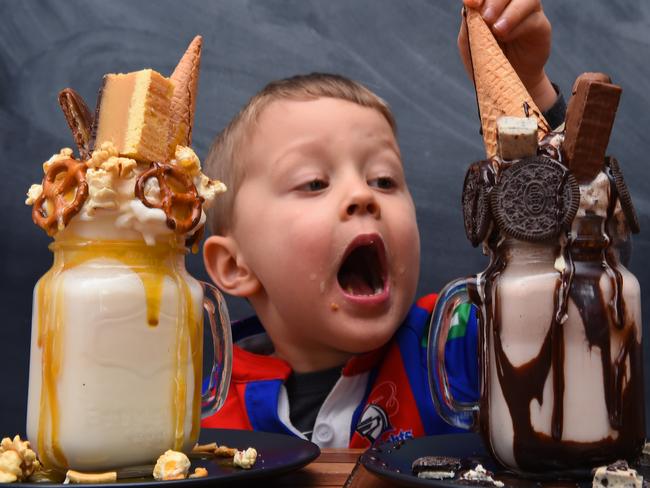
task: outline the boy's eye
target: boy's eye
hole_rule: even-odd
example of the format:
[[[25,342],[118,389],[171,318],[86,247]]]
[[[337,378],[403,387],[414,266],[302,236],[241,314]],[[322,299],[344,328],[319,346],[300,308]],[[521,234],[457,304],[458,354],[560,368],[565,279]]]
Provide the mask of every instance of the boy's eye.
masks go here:
[[[396,187],[397,185],[394,179],[390,177],[379,177],[369,181],[370,186],[385,190],[392,189]]]
[[[322,179],[314,179],[300,186],[299,190],[311,192],[316,192],[324,189],[328,187],[329,183]]]

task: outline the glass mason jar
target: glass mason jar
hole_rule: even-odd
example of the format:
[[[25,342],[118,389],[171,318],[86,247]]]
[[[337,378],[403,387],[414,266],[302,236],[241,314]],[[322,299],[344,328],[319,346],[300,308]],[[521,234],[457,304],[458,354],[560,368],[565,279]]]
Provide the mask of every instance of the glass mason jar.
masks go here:
[[[509,238],[490,245],[492,254],[488,268],[477,276],[452,281],[442,291],[432,319],[429,340],[430,385],[438,411],[451,425],[478,430],[491,454],[504,466],[519,473],[544,473],[580,471],[621,458],[632,459],[641,451],[645,435],[643,375],[642,369],[640,288],[637,279],[620,263],[605,231],[605,217],[585,215],[574,220],[570,241],[565,247],[555,242],[532,243]],[[455,307],[468,300],[477,308],[479,342],[480,397],[477,403],[457,402],[450,391],[444,360],[445,343]]]
[[[226,303],[216,289],[191,277],[185,269],[185,249],[174,242],[148,246],[144,242],[72,239],[58,239],[49,246],[54,254],[54,265],[37,283],[34,290],[27,425],[27,433],[45,466],[59,469],[100,470],[151,463],[167,448],[189,452],[199,436],[201,414],[210,415],[223,405],[230,379],[232,347]],[[214,342],[214,361],[207,391],[202,394],[201,387],[203,347],[203,308],[207,311]]]

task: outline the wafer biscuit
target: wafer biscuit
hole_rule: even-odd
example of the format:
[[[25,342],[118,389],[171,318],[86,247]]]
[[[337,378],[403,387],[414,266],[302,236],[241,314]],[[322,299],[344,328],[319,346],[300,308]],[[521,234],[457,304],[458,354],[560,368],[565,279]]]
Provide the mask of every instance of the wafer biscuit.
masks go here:
[[[202,36],[196,36],[192,41],[170,77],[174,85],[171,106],[170,151],[173,153],[177,145],[189,146],[191,142],[192,129],[197,95],[202,43]]]

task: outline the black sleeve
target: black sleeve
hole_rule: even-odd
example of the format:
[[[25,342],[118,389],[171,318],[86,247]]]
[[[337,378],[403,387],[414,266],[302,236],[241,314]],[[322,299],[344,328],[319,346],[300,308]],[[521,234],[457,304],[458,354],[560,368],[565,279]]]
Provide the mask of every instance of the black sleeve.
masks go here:
[[[551,128],[554,129],[561,125],[565,119],[567,106],[565,102],[564,98],[558,86],[553,83],[553,86],[555,90],[557,95],[556,99],[554,103],[547,111],[543,112],[543,115],[546,120]]]

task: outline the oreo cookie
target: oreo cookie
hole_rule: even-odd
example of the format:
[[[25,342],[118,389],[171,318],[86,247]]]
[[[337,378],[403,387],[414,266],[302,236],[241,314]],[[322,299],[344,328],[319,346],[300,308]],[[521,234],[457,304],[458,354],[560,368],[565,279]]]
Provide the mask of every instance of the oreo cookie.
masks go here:
[[[500,230],[507,235],[516,239],[537,242],[558,237],[563,230],[568,229],[577,212],[580,201],[580,191],[575,179],[561,163],[545,156],[538,156],[524,159],[501,170],[497,183],[490,195],[490,208]]]
[[[494,179],[494,172],[491,159],[472,163],[466,172],[462,195],[462,205],[464,226],[466,235],[471,244],[476,247],[484,240],[488,233],[491,221],[489,202],[489,195]]]
[[[412,473],[420,478],[433,479],[446,479],[453,478],[458,470],[459,471],[461,467],[461,462],[459,458],[446,456],[427,456],[416,459],[412,464]]]
[[[640,232],[640,225],[637,214],[633,205],[632,200],[630,195],[618,162],[614,157],[607,157],[606,162],[611,180],[613,180],[618,197],[629,228],[632,233],[636,234]]]

